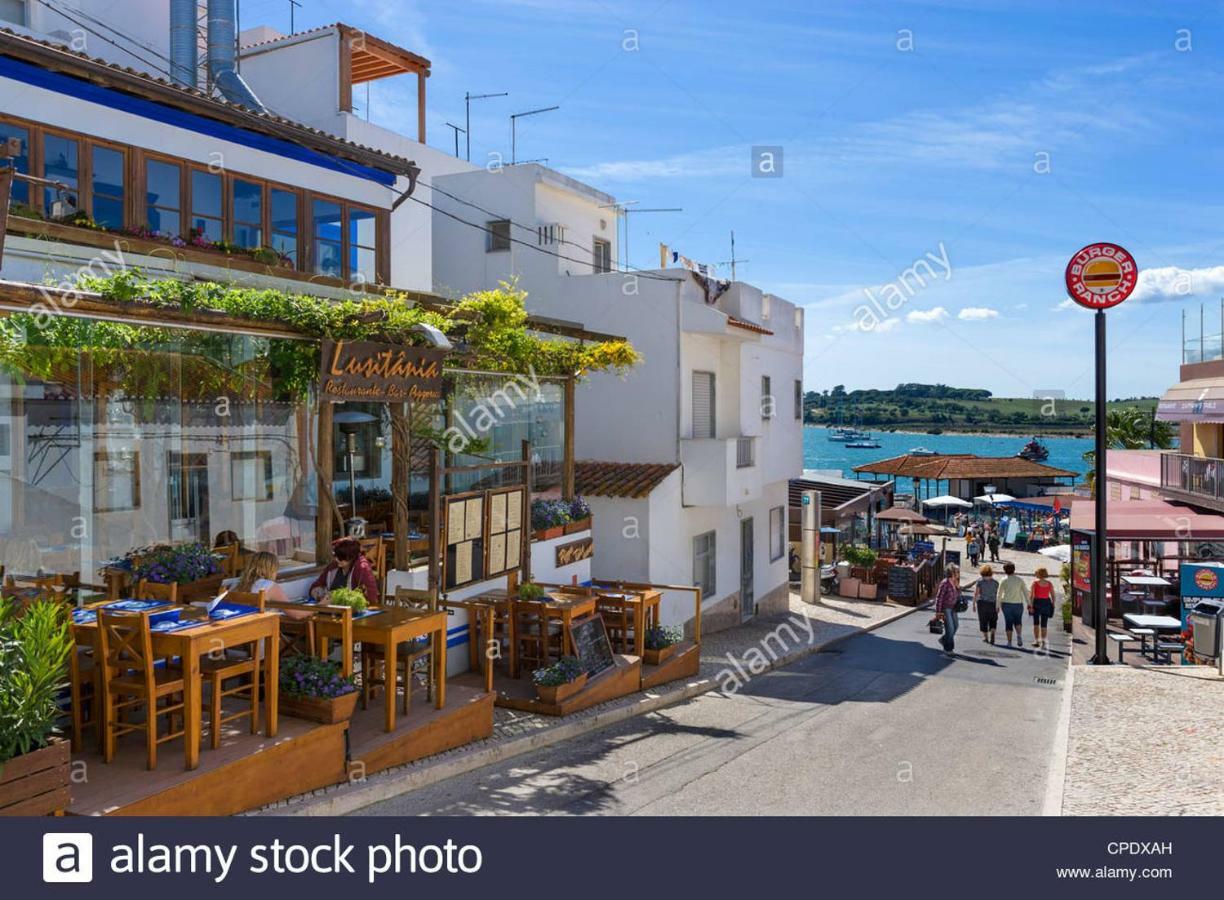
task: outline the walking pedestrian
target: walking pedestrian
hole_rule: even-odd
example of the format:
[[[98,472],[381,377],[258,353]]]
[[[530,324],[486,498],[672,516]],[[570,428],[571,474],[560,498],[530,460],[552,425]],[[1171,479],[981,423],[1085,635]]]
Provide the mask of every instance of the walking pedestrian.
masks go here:
[[[1048,648],[1048,624],[1054,613],[1054,586],[1049,580],[1048,570],[1043,567],[1036,570],[1034,581],[1029,593],[1030,601],[1029,610],[1033,620],[1034,634],[1034,646]]]
[[[945,569],[945,576],[938,586],[936,597],[936,615],[943,618],[944,630],[940,640],[946,654],[952,656],[955,646],[955,635],[958,628],[958,614],[956,608],[960,599],[959,572],[955,565],[948,565]]]
[[[978,614],[980,628],[983,640],[992,644],[996,644],[996,634],[999,611],[997,600],[999,587],[999,582],[994,579],[992,567],[988,564],[980,569],[980,579],[975,587],[974,596],[974,609]]]
[[[987,545],[989,550],[991,562],[999,562],[999,556],[1000,540],[997,531],[992,529],[987,539]]]
[[[1009,561],[1003,564],[1004,577],[999,585],[997,597],[1004,618],[1008,647],[1012,646],[1014,630],[1017,647],[1023,647],[1022,632],[1023,617],[1028,600],[1028,592],[1023,580],[1016,573],[1015,564]]]
[[[977,568],[979,563],[981,552],[981,545],[975,532],[971,531],[967,538],[967,544],[966,551],[971,567]]]

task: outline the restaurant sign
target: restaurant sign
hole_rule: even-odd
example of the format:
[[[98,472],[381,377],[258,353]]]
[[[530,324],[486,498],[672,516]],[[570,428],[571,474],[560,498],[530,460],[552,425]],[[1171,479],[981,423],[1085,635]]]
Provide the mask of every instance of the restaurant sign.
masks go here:
[[[593,558],[594,552],[594,546],[592,537],[590,537],[566,544],[556,546],[555,550],[556,564],[558,568]]]
[[[443,365],[446,350],[363,341],[337,341],[325,340],[322,345],[321,388],[323,397],[332,400],[383,402],[429,401],[441,398]]]

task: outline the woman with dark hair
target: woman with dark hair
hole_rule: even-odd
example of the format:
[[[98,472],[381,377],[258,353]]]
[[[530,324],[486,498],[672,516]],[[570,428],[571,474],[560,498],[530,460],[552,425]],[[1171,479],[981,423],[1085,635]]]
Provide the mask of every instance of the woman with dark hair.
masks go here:
[[[377,605],[379,601],[377,581],[372,566],[362,553],[359,541],[349,537],[344,537],[332,542],[333,560],[312,584],[310,590],[310,596],[320,600],[324,599],[330,591],[342,588],[350,588],[362,591],[371,605]]]

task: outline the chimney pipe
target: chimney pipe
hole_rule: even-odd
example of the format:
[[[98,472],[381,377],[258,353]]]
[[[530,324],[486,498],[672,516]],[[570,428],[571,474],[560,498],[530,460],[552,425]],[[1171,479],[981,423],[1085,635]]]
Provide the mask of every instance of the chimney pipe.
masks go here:
[[[237,23],[236,0],[207,0],[207,35],[209,71],[213,81],[226,99],[258,112],[267,112],[265,107],[237,71]]]
[[[198,55],[197,16],[198,6],[196,0],[170,0],[170,37],[171,77],[174,82],[183,86],[194,88],[198,88]]]

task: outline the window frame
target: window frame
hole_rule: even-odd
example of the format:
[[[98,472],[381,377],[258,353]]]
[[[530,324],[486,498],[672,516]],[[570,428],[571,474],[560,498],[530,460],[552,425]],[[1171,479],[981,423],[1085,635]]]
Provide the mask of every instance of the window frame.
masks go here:
[[[184,239],[190,240],[193,229],[193,221],[196,217],[195,204],[195,175],[199,174],[211,177],[215,177],[219,180],[220,212],[219,220],[215,216],[203,215],[199,217],[212,221],[220,221],[220,241],[226,241],[228,215],[227,217],[228,194],[225,172],[211,172],[207,166],[196,164],[188,163],[186,174],[187,189],[186,202],[187,217],[183,224],[186,228]]]
[[[93,148],[97,146],[121,152],[124,157],[124,227],[151,227],[147,218],[150,206],[170,211],[176,208],[148,202],[148,163],[152,161],[179,167],[179,230],[175,236],[187,240],[194,215],[193,172],[221,177],[221,240],[233,244],[233,180],[239,180],[261,186],[261,247],[270,247],[272,190],[282,191],[297,196],[297,252],[293,271],[305,275],[314,275],[312,202],[318,200],[338,204],[342,210],[342,276],[337,282],[351,281],[349,226],[349,212],[355,209],[372,214],[374,226],[374,255],[376,283],[390,283],[390,211],[376,206],[245,173],[212,171],[205,163],[148,149],[134,144],[123,143],[1,112],[0,122],[27,133],[28,175],[45,178],[45,143],[48,135],[76,142],[78,152],[76,198],[76,209],[93,216],[92,173]],[[27,205],[45,219],[51,221],[44,199],[45,187],[30,185]],[[211,221],[216,217],[201,216]]]
[[[267,502],[275,499],[275,484],[273,455],[270,450],[257,449],[253,450],[230,451],[230,493],[232,502]],[[257,478],[263,482],[262,490],[256,485],[256,496],[239,496],[239,481],[235,476],[235,464],[253,460],[258,467],[262,460],[262,471],[257,471]]]
[[[769,543],[770,563],[775,562],[786,556],[786,511],[784,506],[777,506],[769,509]],[[774,515],[778,514],[778,527],[776,537],[778,545],[778,552],[774,554],[775,531]]]
[[[769,420],[774,418],[776,413],[774,396],[772,393],[772,377],[763,373],[761,376],[761,416],[762,420]]]
[[[495,220],[487,220],[485,226],[487,236],[486,245],[486,253],[492,253],[509,252],[512,248],[512,224],[510,219],[497,219]],[[496,233],[499,226],[505,226],[505,236]],[[504,241],[505,246],[499,246]]]
[[[694,536],[692,553],[693,561],[693,581],[695,586],[701,589],[703,602],[706,598],[713,596],[717,590],[717,530],[712,530]],[[709,587],[704,583],[703,577],[698,575],[699,560],[704,559],[705,574],[709,575]],[[708,552],[703,552],[700,548],[701,542],[708,540]]]
[[[267,224],[269,214],[270,188],[264,180],[231,173],[224,180],[224,192],[223,211],[227,203],[231,212],[226,218],[226,241],[248,250],[265,248],[270,245],[266,239],[269,235]],[[260,205],[258,222],[246,220],[239,221],[237,217],[236,187],[239,182],[257,187],[259,191],[259,201]],[[254,247],[238,243],[237,231],[239,226],[258,227],[260,240]]]
[[[123,460],[123,453],[105,450],[95,450],[93,454],[92,487],[93,513],[132,512],[141,509],[141,467],[140,450],[132,450],[131,471],[125,474],[132,478],[132,506],[106,506],[100,505],[100,500],[107,494],[99,495],[98,462],[107,462],[113,458]]]
[[[593,270],[595,274],[607,274],[612,271],[611,260],[611,241],[603,238],[595,237],[593,240]]]

